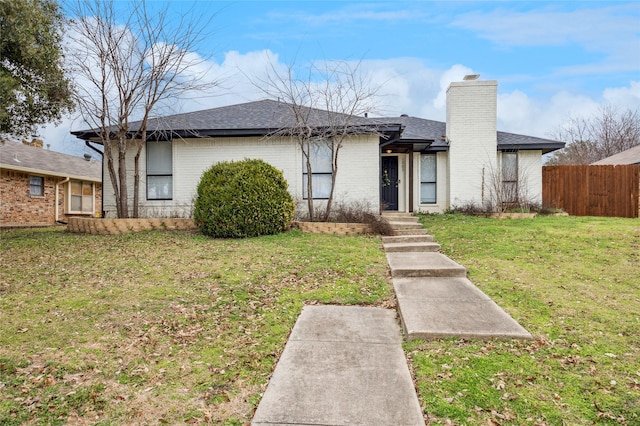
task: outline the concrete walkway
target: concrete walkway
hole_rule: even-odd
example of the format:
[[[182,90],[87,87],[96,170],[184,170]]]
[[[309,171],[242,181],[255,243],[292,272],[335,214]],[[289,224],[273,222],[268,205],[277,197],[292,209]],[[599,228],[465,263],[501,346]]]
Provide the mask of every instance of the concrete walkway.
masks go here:
[[[424,419],[401,345],[402,339],[394,311],[380,308],[349,306],[305,306],[299,316],[252,421],[252,426],[297,425],[337,426],[342,425],[389,425],[424,426]],[[407,339],[453,337],[473,339],[502,338],[530,339],[531,335],[466,278],[466,269],[439,252],[440,247],[411,215],[395,215],[389,220],[396,231],[396,236],[383,237],[383,244],[391,271],[401,322]]]
[[[253,426],[280,425],[389,425],[424,426],[424,419],[401,345],[402,339],[394,311],[380,308],[349,306],[305,306],[295,325],[252,421]]]
[[[418,235],[407,235],[406,230],[415,228],[419,218],[406,214],[391,214],[389,220],[392,225],[402,231],[402,235],[383,237],[383,244],[391,271],[401,321],[407,340],[452,337],[472,339],[507,338],[532,339],[531,335],[496,304],[466,278],[467,272],[466,268],[438,252],[440,248],[424,230]]]

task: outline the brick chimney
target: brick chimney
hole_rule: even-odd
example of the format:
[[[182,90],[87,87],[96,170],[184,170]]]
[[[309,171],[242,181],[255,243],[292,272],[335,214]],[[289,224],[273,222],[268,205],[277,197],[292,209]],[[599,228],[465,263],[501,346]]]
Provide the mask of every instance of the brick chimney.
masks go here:
[[[35,147],[39,148],[43,148],[44,142],[43,144],[43,140],[35,137],[33,137],[31,141],[28,141],[25,139],[22,140],[22,143],[26,145]]]
[[[488,181],[490,172],[496,170],[497,164],[497,80],[486,81],[476,80],[477,75],[473,75],[461,82],[452,82],[447,90],[447,102],[446,135],[450,145],[448,157],[449,167],[449,204],[458,206],[468,203],[472,203],[481,206],[488,202]]]

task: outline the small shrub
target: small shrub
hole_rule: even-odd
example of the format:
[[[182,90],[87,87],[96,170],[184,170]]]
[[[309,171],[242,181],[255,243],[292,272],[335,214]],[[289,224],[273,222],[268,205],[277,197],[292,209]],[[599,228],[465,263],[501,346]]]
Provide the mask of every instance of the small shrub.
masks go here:
[[[287,229],[293,218],[295,206],[282,172],[262,160],[251,160],[247,159],[242,161],[217,163],[204,173],[198,186],[194,209],[194,219],[203,234],[213,237],[224,238],[241,238],[280,233]]]
[[[449,213],[459,213],[467,215],[478,216],[486,216],[490,215],[493,211],[489,206],[483,206],[473,202],[466,202],[459,205],[450,206],[452,207],[446,211]]]
[[[360,223],[370,225],[373,234],[384,235],[393,235],[393,230],[387,221],[381,216],[373,212],[369,203],[365,202],[351,201],[353,202],[338,202],[334,203],[330,217],[328,218],[328,222],[339,223]],[[308,216],[299,212],[296,220],[304,221],[308,220]],[[319,218],[324,211],[324,207],[319,207],[314,217]]]
[[[393,230],[389,223],[382,217],[378,214],[373,213],[367,203],[357,202],[353,202],[351,203],[337,203],[335,204],[331,220],[340,223],[362,223],[370,225],[371,229],[374,234],[385,235],[393,235]]]

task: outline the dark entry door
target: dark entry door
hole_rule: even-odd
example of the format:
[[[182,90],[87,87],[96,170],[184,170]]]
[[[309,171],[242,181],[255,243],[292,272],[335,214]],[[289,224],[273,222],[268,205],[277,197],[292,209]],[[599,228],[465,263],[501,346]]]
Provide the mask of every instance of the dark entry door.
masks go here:
[[[382,167],[381,186],[381,198],[383,206],[386,210],[398,210],[398,157],[394,156],[382,157],[381,162]]]

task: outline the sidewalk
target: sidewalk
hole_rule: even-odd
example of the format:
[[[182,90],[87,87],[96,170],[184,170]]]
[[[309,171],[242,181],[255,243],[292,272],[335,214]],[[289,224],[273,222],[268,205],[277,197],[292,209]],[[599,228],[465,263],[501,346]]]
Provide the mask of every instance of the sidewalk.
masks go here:
[[[401,344],[402,339],[394,311],[380,308],[349,306],[305,306],[296,323],[253,419],[252,426],[281,425],[404,425],[408,426],[425,425],[424,420]]]
[[[424,426],[425,422],[401,344],[402,338],[394,311],[381,308],[350,306],[305,306],[298,318],[253,419],[252,426],[297,425],[337,426],[356,425],[374,425]],[[393,216],[401,235],[382,238],[391,271],[400,320],[407,340],[457,337],[470,339],[511,338],[532,339],[531,335],[466,278],[466,269],[439,252],[440,247],[417,222],[417,217],[407,216]]]

